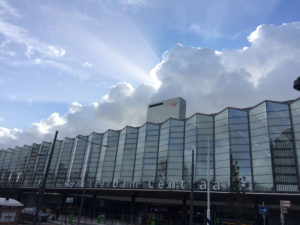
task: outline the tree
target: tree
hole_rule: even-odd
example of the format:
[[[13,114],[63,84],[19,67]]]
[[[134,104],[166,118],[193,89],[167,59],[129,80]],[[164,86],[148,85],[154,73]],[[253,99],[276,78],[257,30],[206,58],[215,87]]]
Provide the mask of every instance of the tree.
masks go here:
[[[245,194],[245,192],[249,190],[249,182],[247,181],[246,180],[245,176],[241,177],[239,173],[239,167],[237,161],[233,162],[235,163],[231,163],[231,166],[230,189],[231,192],[234,192],[238,194]]]
[[[246,196],[245,194],[248,190],[249,192],[249,183],[246,179],[244,175],[243,177],[240,176],[238,163],[236,160],[233,164],[232,157],[231,155],[231,166],[230,187],[230,191],[234,193],[235,193],[235,203],[236,203],[238,219],[242,221],[243,221],[243,216],[246,205]]]

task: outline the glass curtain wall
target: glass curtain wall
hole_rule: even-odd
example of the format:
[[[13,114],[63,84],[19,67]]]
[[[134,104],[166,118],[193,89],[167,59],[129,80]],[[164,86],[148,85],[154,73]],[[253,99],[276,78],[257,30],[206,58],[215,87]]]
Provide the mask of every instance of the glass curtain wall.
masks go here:
[[[0,184],[2,187],[7,185],[7,180],[9,172],[10,163],[13,155],[13,149],[8,148],[10,149],[4,151],[3,161],[2,166]]]
[[[115,163],[117,151],[118,150],[119,132],[117,131],[109,130],[104,133],[103,140],[103,146],[101,150],[99,164],[97,172],[97,182],[112,182],[113,178]]]
[[[210,177],[221,184],[221,190],[230,190],[230,178],[232,165],[237,165],[239,169],[239,175],[246,178],[249,183],[249,190],[260,192],[299,192],[300,128],[300,99],[291,103],[266,101],[252,108],[242,109],[228,108],[221,112],[214,115],[196,114],[189,119],[183,120],[170,119],[161,124],[146,123],[140,128],[127,127],[120,131],[109,130],[103,134],[93,133],[88,136],[79,135],[75,138],[66,138],[62,141],[57,141],[55,146],[46,187],[64,187],[67,180],[76,180],[80,184],[87,182],[93,187],[107,187],[115,181],[127,183],[134,181],[141,183],[144,188],[152,188],[180,188],[182,178],[185,182],[185,188],[189,188],[191,176],[192,149],[195,148],[195,183],[206,179],[208,137],[210,148]],[[41,144],[37,144],[0,151],[0,185],[12,186],[37,187],[41,184],[52,143],[44,142]]]
[[[255,191],[261,192],[265,191],[266,192],[270,192],[274,190],[273,174],[272,167],[272,160],[271,156],[269,134],[267,117],[266,108],[266,103],[264,102],[249,111],[250,130],[251,136],[252,159],[253,173],[253,186]]]
[[[21,150],[18,166],[17,164],[17,173],[18,175],[16,179],[15,186],[21,186],[23,185],[24,177],[26,170],[28,161],[30,154],[31,147],[27,145],[24,145]]]
[[[86,136],[78,135],[76,139],[75,140],[73,151],[71,155],[71,158],[69,164],[70,164],[69,167],[67,176],[67,180],[70,181],[75,182],[76,184],[76,186],[81,186],[84,184],[80,182],[84,181],[83,180],[81,176],[82,174],[83,163],[86,156],[86,151],[88,143],[88,137]]]
[[[3,184],[2,179],[2,175],[4,170],[3,166],[4,164],[5,152],[6,152],[5,150],[1,150],[0,153],[0,186],[4,185]]]
[[[276,103],[272,102],[266,102],[269,130],[270,146],[271,150],[271,154],[273,161],[273,170],[275,182],[275,188],[277,192],[298,192],[298,182],[296,170],[296,164],[294,148],[292,134],[289,107],[287,104]]]
[[[119,144],[118,147],[118,152],[116,157],[116,161],[114,175],[114,182],[119,182],[124,186],[122,187],[127,187],[126,183],[128,182],[132,182],[133,180],[133,175],[135,158],[137,146],[137,142],[138,130],[137,128],[127,127],[120,132]]]
[[[5,151],[6,150],[1,149],[0,152],[0,174],[2,169],[4,159]]]
[[[21,148],[20,147],[16,147],[16,148],[12,150],[12,155],[11,162],[9,167],[9,171],[7,179],[7,186],[12,187],[14,186],[17,175],[16,171],[16,167],[17,167],[21,150]]]
[[[49,158],[49,154],[51,143],[47,142],[43,142],[40,148],[37,159],[37,163],[34,175],[34,179],[33,186],[35,187],[39,187],[43,179],[45,170],[46,169],[46,165]]]
[[[39,144],[33,144],[31,147],[29,158],[28,160],[26,169],[24,179],[23,186],[26,187],[31,187],[33,184],[34,173],[35,171],[37,159],[39,151],[41,145]]]
[[[207,154],[208,146],[209,144],[210,164],[210,171],[211,181],[214,180],[214,167],[213,144],[213,117],[211,116],[201,114],[197,114],[187,120],[185,126],[185,139],[184,162],[184,168],[183,170],[184,174],[183,178],[186,184],[186,187],[190,188],[191,175],[192,157],[192,153],[193,147],[195,150],[194,166],[195,168],[194,181],[197,182],[204,180],[206,181],[207,175]]]
[[[222,190],[229,190],[230,186],[230,152],[229,133],[228,112],[228,108],[222,112],[216,115],[215,118],[215,173],[215,180],[220,183],[221,189]]]
[[[2,185],[2,176],[3,172],[2,174],[3,169],[4,159],[5,154],[5,150],[1,149],[0,154],[0,188]]]
[[[89,134],[89,139],[86,156],[84,164],[84,167],[82,171],[82,175],[81,175],[85,180],[91,187],[95,187],[96,181],[96,175],[100,156],[102,144],[102,139],[103,135],[98,133],[93,132],[90,136]]]
[[[243,180],[244,184],[248,183],[247,191],[252,191],[252,180],[251,163],[250,142],[249,138],[248,113],[249,112],[237,109],[229,108],[228,111],[229,127],[230,147],[231,167],[235,166],[239,173],[240,178],[246,178]]]
[[[159,125],[156,124],[146,123],[139,130],[138,137],[137,150],[135,162],[134,181],[141,183],[143,188],[149,188],[148,183],[152,181],[156,184],[156,175],[157,159],[159,139]]]
[[[61,148],[62,142],[61,140],[57,140],[55,144],[53,153],[52,158],[49,169],[46,185],[46,187],[53,187],[55,186],[57,171],[58,167],[57,169],[59,162],[58,164],[58,159]]]
[[[300,99],[291,104],[290,106],[292,118],[293,128],[294,134],[293,138],[294,138],[295,147],[297,159],[296,161],[298,166],[296,169],[296,170],[298,174],[298,181],[299,183],[300,175],[299,177],[300,165]]]
[[[64,187],[67,180],[67,175],[68,169],[70,165],[70,160],[74,145],[75,139],[73,138],[65,138],[63,141],[61,148],[61,153],[59,157],[59,161],[57,174],[56,178],[56,187]]]
[[[184,141],[184,121],[172,119],[170,119],[161,125],[160,133],[159,150],[158,163],[157,178],[159,182],[159,188],[169,188],[166,186],[170,185],[174,186],[175,181],[177,185],[181,185],[183,172],[183,157],[184,151],[183,153]],[[180,187],[175,186],[179,189]]]

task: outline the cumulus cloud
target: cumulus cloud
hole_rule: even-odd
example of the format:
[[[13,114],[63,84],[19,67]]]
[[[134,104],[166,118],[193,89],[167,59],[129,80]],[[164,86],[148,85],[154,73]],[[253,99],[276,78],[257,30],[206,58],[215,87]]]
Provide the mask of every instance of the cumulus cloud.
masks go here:
[[[111,87],[109,91],[100,101],[92,103],[88,105],[82,105],[77,102],[74,102],[70,104],[68,112],[64,115],[61,116],[57,113],[52,113],[49,117],[38,122],[31,124],[29,128],[23,131],[16,129],[11,130],[6,128],[0,127],[0,147],[4,148],[17,145],[30,144],[34,142],[38,143],[44,140],[51,140],[52,137],[55,130],[59,130],[59,136],[63,137],[67,136],[72,137],[77,135],[80,133],[86,135],[94,131],[102,132],[108,129],[120,129],[129,124],[135,126],[137,126],[144,122],[146,114],[146,109],[145,104],[150,101],[155,89],[149,85],[143,84],[134,89],[129,83],[123,82]]]
[[[163,54],[161,62],[154,67],[150,73],[160,81],[160,86],[155,88],[146,84],[142,84],[134,88],[131,84],[124,82],[119,83],[111,87],[108,93],[98,101],[87,105],[83,105],[77,102],[70,103],[68,112],[62,116],[54,112],[49,117],[31,125],[27,130],[0,128],[0,146],[3,148],[32,143],[44,140],[51,140],[55,130],[59,130],[60,139],[66,136],[74,137],[79,134],[87,135],[93,131],[103,132],[109,129],[120,129],[127,125],[138,126],[145,122],[147,104],[152,101],[181,96],[187,100],[187,106],[188,116],[196,112],[215,113],[228,106],[237,107],[250,107],[265,99],[271,99],[281,101],[296,98],[298,93],[292,89],[292,82],[299,75],[300,67],[300,30],[300,22],[278,25],[260,25],[248,38],[250,46],[240,49],[217,51],[211,49],[196,47],[189,47],[178,44],[167,51]]]
[[[251,75],[251,81],[257,86],[261,80],[261,78],[266,77],[273,72],[284,63],[294,61],[299,62],[300,50],[300,44],[299,40],[300,34],[300,22],[295,22],[293,23],[283,24],[279,26],[271,25],[259,25],[256,30],[251,33],[248,38],[250,46],[239,50],[233,51],[228,50],[223,52],[222,63],[227,66],[227,70],[244,70]],[[287,74],[281,75],[286,76]]]

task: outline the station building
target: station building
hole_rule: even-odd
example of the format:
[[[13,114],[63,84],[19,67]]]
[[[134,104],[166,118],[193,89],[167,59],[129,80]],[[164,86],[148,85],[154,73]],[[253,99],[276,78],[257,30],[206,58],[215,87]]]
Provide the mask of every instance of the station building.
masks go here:
[[[53,143],[47,142],[0,150],[0,182],[1,194],[14,196],[27,205],[35,205],[36,194],[46,172],[46,164],[51,163],[46,185],[47,194],[44,207],[53,208],[58,207],[61,213],[77,212],[84,190],[84,215],[95,216],[102,212],[106,217],[130,221],[139,224],[149,224],[154,219],[157,224],[188,225],[189,197],[191,186],[192,152],[195,152],[194,163],[195,223],[201,224],[205,221],[207,185],[210,185],[212,202],[211,207],[213,224],[221,224],[228,220],[234,221],[243,220],[251,224],[260,224],[262,220],[257,208],[263,204],[269,207],[268,224],[280,224],[280,200],[289,200],[293,203],[285,217],[288,224],[295,225],[300,224],[300,219],[297,215],[300,209],[299,175],[300,157],[300,99],[281,102],[266,100],[252,107],[242,109],[229,107],[218,113],[210,114],[197,113],[186,119],[186,101],[179,97],[148,105],[147,121],[140,127],[126,127],[121,130],[108,130],[102,134],[94,132],[87,136],[82,135],[72,138],[67,137],[56,141],[53,155],[50,162],[49,155]],[[243,193],[236,194],[233,179],[237,177],[240,181],[240,188]],[[210,183],[206,182],[208,164],[209,165]],[[72,203],[66,203],[67,198],[72,199]],[[207,164],[208,152],[210,160]]]

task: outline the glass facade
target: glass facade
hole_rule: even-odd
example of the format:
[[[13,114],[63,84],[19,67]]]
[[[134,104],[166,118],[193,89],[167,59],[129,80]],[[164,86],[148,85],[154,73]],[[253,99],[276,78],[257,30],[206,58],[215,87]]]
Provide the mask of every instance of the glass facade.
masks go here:
[[[126,186],[126,183],[131,182],[132,182],[134,169],[135,160],[137,145],[138,128],[126,127],[120,132],[120,133],[118,149],[118,153],[116,157],[116,161],[114,173],[114,182],[119,182],[120,184],[121,185]]]
[[[7,182],[9,174],[10,164],[11,160],[13,156],[13,149],[9,149],[5,151],[3,151],[3,157],[1,169],[1,178],[0,176],[1,181],[1,185],[3,186],[7,186]]]
[[[57,174],[58,165],[58,159],[62,143],[62,141],[58,141],[60,140],[56,141],[55,146],[53,153],[52,158],[49,169],[48,176],[46,183],[46,186],[49,187],[55,187]]]
[[[8,188],[9,187],[13,187],[16,179],[16,167],[17,167],[20,154],[20,148],[18,147],[16,147],[15,150],[12,150],[10,162],[6,176],[5,180],[6,180]]]
[[[160,188],[162,187],[167,188],[168,183],[172,185],[176,182],[175,185],[181,182],[183,178],[183,158],[184,136],[184,121],[172,119],[169,120],[162,124],[160,130],[160,134],[158,154],[157,179],[159,187]],[[174,188],[178,188],[177,186]]]
[[[270,140],[270,145],[272,160],[275,188],[276,192],[298,192],[298,182],[296,170],[296,157],[293,143],[291,122],[289,109],[289,105],[270,102],[266,102],[268,121]]]
[[[104,133],[92,133],[88,136],[79,135],[75,138],[66,138],[56,141],[46,185],[50,188],[80,187],[95,188],[189,189],[191,180],[192,150],[195,150],[194,167],[194,181],[199,184],[206,181],[207,171],[207,152],[210,158],[209,167],[211,182],[219,184],[222,191],[230,191],[232,183],[232,172],[235,165],[238,169],[238,175],[249,185],[248,192],[273,192],[288,193],[299,192],[300,128],[300,99],[284,102],[265,101],[253,107],[245,109],[227,108],[219,113],[207,115],[198,113],[186,119],[170,119],[160,124],[146,123],[140,127],[126,127],[119,131],[109,130]],[[0,187],[39,187],[45,174],[49,158],[52,143],[44,142],[40,144],[34,144],[0,151]]]
[[[119,133],[118,131],[108,130],[108,131],[104,133],[103,137],[101,150],[98,168],[97,170],[96,181],[101,183],[100,187],[104,182],[113,182],[113,177],[118,146],[119,138]]]
[[[190,187],[191,178],[192,156],[192,151],[194,148],[194,164],[195,170],[194,177],[194,181],[199,182],[205,180],[206,182],[207,172],[207,153],[209,147],[210,159],[210,176],[211,180],[214,180],[214,166],[213,143],[213,116],[204,115],[200,114],[197,114],[186,120],[185,127],[185,138],[184,157],[183,178],[185,182],[187,187]]]
[[[147,123],[139,129],[136,158],[135,162],[134,181],[142,183],[142,187],[147,188],[150,180],[156,182],[156,177],[157,159],[158,155],[159,135],[160,130],[159,129],[159,125],[155,124]]]
[[[268,124],[266,106],[266,101],[250,110],[249,115],[250,124],[251,142],[252,155],[253,177],[253,186],[256,191],[268,191],[266,192],[274,191],[274,186],[272,165],[272,161],[270,148],[270,144]]]
[[[58,159],[58,166],[56,176],[56,181],[55,186],[58,187],[64,187],[67,180],[67,173],[68,173],[71,160],[71,156],[73,151],[75,140],[74,138],[65,138],[62,144],[60,149],[60,153]]]
[[[13,151],[12,149],[11,161],[8,170],[6,177],[7,175],[7,180],[6,180],[8,188],[9,187],[13,187],[16,180],[17,175],[16,174],[16,167],[17,167],[20,154],[21,150],[20,147],[16,147]]]
[[[299,182],[300,177],[299,173],[300,169],[300,101],[299,99],[290,104],[291,119],[292,123],[292,135],[295,151],[296,165],[295,169],[298,175],[298,184],[300,181]]]
[[[76,139],[75,140],[74,147],[73,147],[70,160],[67,175],[67,181],[74,181],[74,180],[82,182],[83,178],[84,178],[82,175],[83,164],[86,154],[86,152],[88,144],[88,137],[86,136],[78,135]]]
[[[33,144],[31,147],[28,160],[27,163],[24,176],[23,186],[26,187],[32,187],[33,185],[33,181],[36,165],[38,155],[40,148],[41,145],[39,144]]]
[[[249,135],[248,116],[248,112],[243,110],[229,108],[228,111],[229,135],[230,152],[231,170],[233,166],[237,166],[239,171],[239,175],[243,178],[243,182],[248,184],[248,189],[251,190],[252,188],[252,179],[251,162],[250,139]]]
[[[45,166],[47,162],[48,159],[49,161],[49,152],[51,145],[51,143],[45,142],[44,141],[40,147],[40,149],[37,158],[36,166],[34,174],[33,182],[33,186],[38,187],[41,185],[45,173],[46,168]]]
[[[16,167],[16,177],[14,182],[14,186],[17,187],[22,186],[22,182],[23,180],[26,167],[30,150],[30,146],[25,145],[24,147],[20,148],[20,154],[17,166]]]
[[[229,134],[228,109],[226,109],[226,110],[222,112],[215,116],[214,135],[215,133],[215,180],[220,183],[223,190],[227,190],[230,186],[230,173],[231,169],[230,154],[230,143]]]
[[[96,181],[96,175],[100,156],[102,143],[102,139],[103,135],[94,132],[90,135],[89,136],[87,146],[87,151],[85,160],[84,165],[81,176],[84,177],[85,181],[93,187],[95,187]]]

